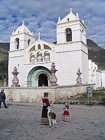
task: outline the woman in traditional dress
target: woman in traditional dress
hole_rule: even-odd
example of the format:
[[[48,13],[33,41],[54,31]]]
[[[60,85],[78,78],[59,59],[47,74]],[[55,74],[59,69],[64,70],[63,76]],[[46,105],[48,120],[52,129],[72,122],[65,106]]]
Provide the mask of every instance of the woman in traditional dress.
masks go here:
[[[63,114],[63,121],[70,121],[70,115],[68,110],[69,108],[69,104],[67,103],[66,102]]]
[[[48,92],[44,92],[44,97],[42,98],[43,106],[42,110],[41,123],[47,125],[49,124],[48,120],[47,111],[48,113],[47,107],[51,105],[50,104],[48,98]]]

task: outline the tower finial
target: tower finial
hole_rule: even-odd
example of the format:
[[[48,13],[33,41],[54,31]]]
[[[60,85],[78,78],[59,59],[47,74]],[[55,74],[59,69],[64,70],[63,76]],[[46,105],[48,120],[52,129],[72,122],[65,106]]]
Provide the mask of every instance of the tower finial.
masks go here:
[[[14,30],[13,29],[12,36],[14,34]]]
[[[82,20],[83,25],[84,24],[84,20]]]
[[[33,35],[34,35],[33,31],[32,34]]]
[[[22,25],[24,25],[24,19],[22,22]]]
[[[60,17],[58,17],[58,22],[60,22]]]
[[[78,19],[79,17],[78,12],[77,11],[76,16]]]
[[[39,31],[39,33],[39,39],[40,41],[40,37],[41,35]]]
[[[72,13],[72,8],[70,8],[70,13]]]

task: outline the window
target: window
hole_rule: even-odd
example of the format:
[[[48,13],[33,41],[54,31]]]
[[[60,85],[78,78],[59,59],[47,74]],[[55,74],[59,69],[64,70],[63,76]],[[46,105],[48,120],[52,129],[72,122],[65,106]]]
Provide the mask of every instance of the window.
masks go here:
[[[16,38],[15,42],[16,40],[16,49],[19,49],[19,38]]]
[[[41,45],[39,43],[38,45],[38,50],[40,50],[41,49]]]
[[[69,18],[67,18],[68,23],[69,22]]]
[[[44,49],[50,50],[52,49],[48,46],[44,44]]]
[[[34,63],[35,62],[35,58],[34,54],[30,54],[30,63]]]
[[[35,51],[35,46],[34,46],[28,51],[31,52]]]
[[[66,31],[66,39],[67,43],[68,41],[72,41],[72,30],[69,28],[67,28]]]
[[[42,54],[39,52],[37,54],[37,62],[43,62]]]
[[[45,52],[44,55],[44,60],[46,61],[50,61],[50,54],[47,52]]]
[[[30,44],[31,40],[29,38],[28,43],[28,47]]]

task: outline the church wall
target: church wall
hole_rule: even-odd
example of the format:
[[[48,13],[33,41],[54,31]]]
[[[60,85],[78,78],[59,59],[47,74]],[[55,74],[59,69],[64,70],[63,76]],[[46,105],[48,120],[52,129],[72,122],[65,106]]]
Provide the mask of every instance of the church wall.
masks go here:
[[[82,69],[80,71],[83,73],[81,75],[82,79],[82,83],[87,84],[88,84],[89,77],[88,79],[89,76],[88,71],[88,54],[86,52],[82,51]]]
[[[41,102],[43,95],[43,93],[47,91],[49,94],[49,100],[53,102],[56,102],[54,101],[58,99],[69,98],[71,96],[77,95],[78,94],[82,94],[86,92],[86,87],[87,85],[75,85],[71,86],[66,86],[50,87],[43,87],[29,88],[20,87],[16,88],[18,87],[13,88],[13,87],[10,88],[6,87],[4,88],[5,87],[0,87],[0,91],[3,88],[4,89],[7,97],[6,101],[7,99],[7,101],[22,102],[32,102],[41,103],[42,101]],[[94,86],[93,84],[93,88],[94,90]]]
[[[71,43],[61,44],[57,45],[56,50],[57,56],[56,60],[57,60],[56,64],[57,63],[56,67],[58,71],[57,70],[56,75],[58,80],[58,84],[61,85],[71,85],[76,84],[77,75],[76,73],[78,72],[78,68],[80,68],[80,70],[82,73],[81,77],[82,79],[83,84],[89,83],[88,82],[88,50],[86,46],[81,42],[76,42],[78,43]]]
[[[96,84],[95,88],[100,87],[100,81],[101,79],[100,78],[102,77],[102,73],[100,76],[100,71],[98,71],[98,66],[93,62],[91,61],[93,60],[88,60],[89,70],[89,84],[93,84],[96,83]],[[97,82],[97,80],[98,80],[98,81]]]
[[[80,27],[81,29],[79,22],[77,25],[73,26],[72,30],[73,28],[73,35],[72,33],[73,39],[73,41],[82,41]]]
[[[70,51],[68,52],[76,51],[74,52],[78,51],[81,51],[82,50],[88,54],[88,50],[86,46],[84,46],[84,44],[82,42],[78,41],[76,42],[69,42],[61,44],[57,44],[56,48],[55,46],[56,52],[57,53],[63,52],[67,52]]]
[[[58,71],[57,70],[56,75],[58,80],[58,84],[61,85],[71,85],[76,84],[77,72],[79,67],[80,69],[82,68],[81,53],[80,51],[71,51],[73,52],[58,53],[57,56],[56,68]]]
[[[82,40],[81,38],[82,42],[84,42],[86,44],[87,44],[86,33],[86,31],[82,29],[81,30],[81,36]]]
[[[13,77],[14,77],[12,73],[15,66],[17,69],[17,70],[19,73],[17,76],[19,80],[19,84],[22,86],[23,86],[22,82],[23,83],[22,81],[24,80],[20,80],[25,78],[23,78],[24,74],[24,70],[25,72],[24,68],[22,64],[21,58],[17,59],[19,58],[15,59],[12,58],[12,62],[10,58],[9,64],[10,62],[9,66],[10,64],[9,69],[9,86],[13,85],[12,84],[12,81]],[[16,61],[15,62],[15,60],[16,60]],[[21,63],[20,64],[20,62],[21,62]]]
[[[102,87],[104,87],[105,89],[105,71],[102,71]]]
[[[102,72],[97,70],[96,73],[96,89],[102,87]]]
[[[35,37],[25,34],[24,35],[24,48],[25,48],[35,42]],[[30,42],[28,46],[28,41],[30,38]]]
[[[25,71],[24,66],[24,54],[23,56],[24,52],[25,51],[15,51],[17,52],[13,52],[9,53],[9,68],[8,66],[9,77],[8,82],[9,80],[8,84],[9,82],[8,86],[11,86],[12,84],[13,74],[12,74],[14,67],[16,67],[18,72],[19,72],[18,76],[17,76],[19,79],[19,84],[22,85],[24,85],[21,83],[23,83],[21,79],[23,78],[24,74],[24,69]]]
[[[89,69],[88,73],[89,71],[89,84],[93,84],[96,83],[96,69],[95,71],[90,69]]]

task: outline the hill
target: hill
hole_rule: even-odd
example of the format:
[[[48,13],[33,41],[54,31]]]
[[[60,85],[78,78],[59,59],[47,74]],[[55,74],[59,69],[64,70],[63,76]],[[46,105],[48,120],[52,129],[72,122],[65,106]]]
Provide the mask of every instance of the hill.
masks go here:
[[[89,59],[90,59],[94,62],[99,66],[99,69],[105,69],[105,49],[102,48],[97,45],[96,43],[89,39],[87,39],[88,50],[89,54]],[[8,57],[9,45],[11,44],[7,43],[0,43],[0,80],[4,79],[4,77],[8,77]]]
[[[8,53],[9,47],[9,43],[0,43],[0,80],[4,79],[5,78],[9,76],[7,76],[8,74]]]
[[[98,65],[99,69],[103,70],[104,68],[105,70],[105,49],[102,48],[97,45],[96,43],[89,39],[87,39],[88,51],[89,55],[89,59],[90,59]]]

